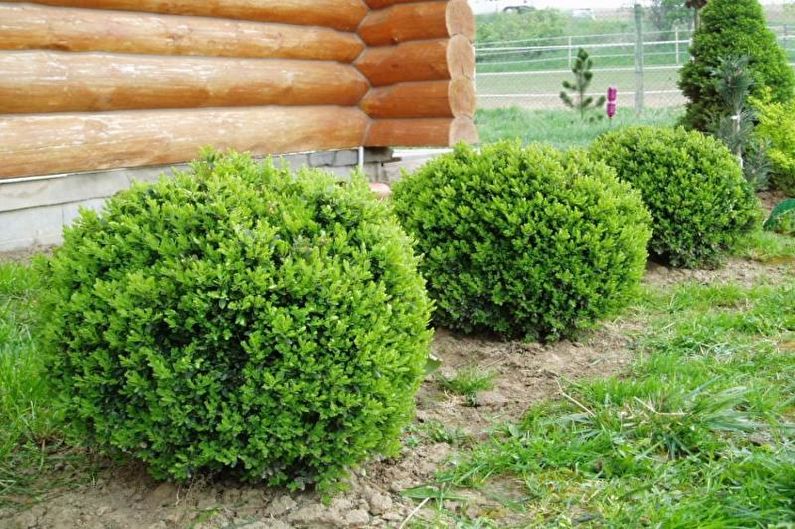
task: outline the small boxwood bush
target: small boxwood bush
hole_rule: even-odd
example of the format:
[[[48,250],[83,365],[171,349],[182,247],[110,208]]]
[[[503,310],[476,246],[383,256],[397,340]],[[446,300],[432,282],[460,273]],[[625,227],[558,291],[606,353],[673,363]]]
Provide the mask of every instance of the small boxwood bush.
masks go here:
[[[182,480],[199,473],[222,471],[247,479],[298,486],[313,482],[325,487],[373,451],[394,452],[399,434],[413,413],[413,397],[423,374],[429,348],[431,306],[408,238],[388,208],[373,197],[362,178],[341,186],[328,174],[307,170],[294,174],[237,154],[210,156],[188,172],[150,186],[137,185],[111,199],[102,214],[83,211],[50,262],[45,342],[52,377],[60,391],[65,414],[77,434],[86,435],[101,448],[124,452],[147,463],[154,477]]]
[[[421,266],[436,304],[435,319],[441,324],[461,331],[490,331],[506,337],[554,339],[569,336],[622,307],[644,272],[647,243],[650,235],[649,216],[638,193],[616,179],[614,172],[603,163],[591,161],[583,151],[560,152],[549,146],[536,145],[526,148],[515,142],[502,142],[477,150],[461,145],[449,154],[438,157],[412,175],[407,175],[394,187],[394,208],[407,230],[416,238],[418,250],[425,255]]]
[[[756,109],[755,115],[758,121],[754,133],[758,139],[769,144],[768,154],[772,167],[772,183],[774,187],[784,192],[789,196],[795,196],[795,101],[780,103],[772,101],[770,93],[766,92],[763,96],[751,100],[753,105]]]
[[[725,251],[731,248],[743,234],[751,230],[760,219],[761,212],[759,203],[750,185],[744,178],[737,160],[723,144],[711,137],[681,128],[630,127],[626,129],[605,133],[595,141],[591,149],[593,156],[603,160],[617,170],[618,176],[639,190],[653,217],[653,235],[650,245],[650,252],[675,267],[712,267],[719,264]]]

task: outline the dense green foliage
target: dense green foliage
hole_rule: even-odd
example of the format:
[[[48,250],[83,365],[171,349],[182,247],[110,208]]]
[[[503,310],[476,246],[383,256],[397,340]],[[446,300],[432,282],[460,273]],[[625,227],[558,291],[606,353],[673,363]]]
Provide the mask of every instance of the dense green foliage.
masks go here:
[[[146,462],[155,477],[185,479],[197,473],[227,470],[248,479],[297,486],[315,482],[324,487],[375,450],[394,452],[401,429],[409,420],[428,353],[430,306],[409,240],[387,208],[375,200],[362,178],[341,186],[329,175],[308,169],[296,174],[238,155],[210,156],[188,172],[150,186],[137,185],[111,199],[102,214],[83,211],[50,262],[44,344],[52,376],[73,429],[105,449],[116,449]]]
[[[768,155],[772,165],[773,174],[771,180],[773,186],[785,192],[790,196],[795,196],[795,100],[784,103],[771,101],[767,93],[759,98],[752,99],[752,103],[756,109],[755,115],[757,122],[755,133],[759,140],[769,143]]]
[[[641,194],[653,217],[653,235],[650,245],[650,252],[674,266],[692,267],[714,266],[720,262],[723,253],[732,247],[743,234],[749,232],[760,218],[760,206],[752,188],[744,178],[736,158],[718,140],[700,133],[679,128],[634,127],[605,134],[596,140],[591,148],[592,155],[615,168],[620,178],[632,184]]]
[[[468,332],[480,330],[492,331],[506,337],[551,338],[566,336],[621,308],[642,275],[646,258],[645,246],[649,237],[648,214],[636,192],[620,182],[605,164],[592,162],[583,151],[562,153],[549,146],[538,145],[522,148],[519,142],[504,142],[483,147],[480,152],[462,145],[452,153],[438,157],[412,175],[408,175],[394,187],[394,207],[407,230],[416,238],[419,251],[425,255],[421,267],[437,307],[436,319],[440,324]]]
[[[675,26],[682,27],[686,27],[691,26],[694,18],[693,10],[689,9],[686,5],[686,0],[650,0],[647,12],[650,20],[654,27],[659,31],[664,32],[672,30]]]
[[[785,52],[778,44],[775,36],[767,27],[762,7],[757,0],[711,0],[701,12],[701,23],[694,35],[691,51],[693,59],[682,68],[680,86],[689,101],[683,124],[704,131],[711,130],[715,127],[723,105],[717,90],[713,70],[718,67],[722,58],[747,56],[749,60],[749,70],[754,83],[752,94],[757,95],[767,88],[771,90],[773,101],[784,102],[791,100],[795,86],[795,75],[787,62]]]
[[[553,9],[538,9],[517,13],[499,13],[477,16],[477,44],[482,45],[491,42],[511,41],[552,37],[557,37],[564,34],[567,22],[567,18],[561,11]]]
[[[773,210],[765,223],[764,228],[769,231],[773,231],[785,235],[795,236],[795,199],[788,199],[777,205]]]

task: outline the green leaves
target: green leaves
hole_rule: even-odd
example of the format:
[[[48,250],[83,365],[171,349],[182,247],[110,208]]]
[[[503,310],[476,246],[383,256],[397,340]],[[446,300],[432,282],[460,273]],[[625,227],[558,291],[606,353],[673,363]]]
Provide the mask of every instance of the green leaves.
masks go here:
[[[648,215],[637,193],[615,179],[613,172],[604,164],[593,161],[582,151],[563,153],[546,146],[521,147],[518,143],[505,142],[483,147],[479,152],[464,146],[457,147],[453,153],[436,158],[413,175],[408,175],[394,187],[394,208],[407,230],[415,237],[418,250],[425,255],[421,266],[437,308],[435,318],[441,324],[466,332],[486,330],[510,337],[552,339],[573,334],[623,306],[641,276],[646,262],[645,246],[650,235]]]
[[[694,35],[691,51],[693,59],[681,69],[680,87],[689,100],[683,123],[689,127],[704,131],[710,130],[715,126],[724,106],[711,70],[719,66],[721,58],[744,56],[750,57],[749,70],[754,82],[751,93],[757,97],[769,88],[775,101],[784,102],[791,100],[795,83],[795,78],[786,58],[786,54],[777,42],[774,34],[768,29],[763,10],[758,0],[711,0],[701,12],[701,23]]]
[[[759,121],[754,132],[757,138],[763,142],[769,143],[768,153],[773,170],[772,182],[776,188],[782,191],[789,196],[795,195],[795,100],[784,103],[773,101],[770,92],[765,92],[761,97],[752,99],[751,103],[756,110],[754,117]]]
[[[591,153],[616,169],[619,178],[629,183],[639,191],[652,215],[654,232],[649,248],[652,253],[674,266],[685,267],[713,267],[719,264],[725,252],[733,247],[742,236],[753,229],[761,215],[759,204],[752,188],[744,178],[736,160],[726,147],[713,138],[683,129],[634,127],[607,133],[596,140],[591,148]]]
[[[765,230],[777,232],[782,234],[795,236],[795,199],[788,199],[783,201],[774,208],[764,225]]]
[[[588,89],[593,79],[594,73],[590,70],[593,66],[593,61],[585,50],[580,47],[571,70],[574,75],[574,82],[563,81],[562,85],[565,90],[560,93],[560,98],[566,106],[575,110],[580,113],[581,120],[585,120],[587,114],[593,111],[598,111],[604,104],[607,98],[601,97],[595,100],[593,97],[587,95]],[[604,117],[600,114],[596,114],[591,116],[590,120],[593,121]],[[567,92],[571,92],[570,96]]]
[[[46,305],[47,332],[42,344],[48,355],[49,371],[73,430],[92,439],[103,450],[119,450],[146,462],[155,477],[185,479],[197,473],[230,470],[247,479],[299,486],[312,482],[327,486],[374,451],[390,451],[413,410],[413,397],[425,369],[431,335],[427,328],[431,307],[408,239],[386,206],[375,200],[360,176],[344,186],[325,173],[307,170],[294,174],[240,155],[211,153],[185,173],[151,186],[137,185],[110,200],[101,216],[86,211],[65,236],[66,243],[52,258]]]

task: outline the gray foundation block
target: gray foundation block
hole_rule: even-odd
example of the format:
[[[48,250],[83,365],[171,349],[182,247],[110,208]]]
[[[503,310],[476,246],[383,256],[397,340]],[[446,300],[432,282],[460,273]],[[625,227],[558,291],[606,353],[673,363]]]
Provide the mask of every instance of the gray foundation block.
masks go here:
[[[106,199],[118,192],[131,186],[133,181],[146,182],[155,181],[163,175],[168,176],[175,170],[186,170],[188,165],[180,165],[138,168],[0,181],[0,252],[19,250],[39,245],[53,245],[61,243],[63,229],[75,219],[81,207],[98,210],[102,208]],[[274,157],[274,162],[278,165],[283,164],[295,169],[306,166],[322,168],[342,179],[348,178],[359,165],[359,150],[347,150],[289,155]],[[363,168],[365,176],[372,181],[380,182],[387,181],[385,163],[394,159],[391,149],[366,149]]]

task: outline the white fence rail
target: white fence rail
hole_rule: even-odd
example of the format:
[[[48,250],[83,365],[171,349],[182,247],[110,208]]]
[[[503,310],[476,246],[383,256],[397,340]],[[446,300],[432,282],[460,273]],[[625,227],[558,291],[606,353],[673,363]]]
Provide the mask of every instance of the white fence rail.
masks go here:
[[[604,94],[608,86],[616,86],[619,90],[619,104],[634,105],[636,111],[641,112],[647,107],[678,106],[686,102],[678,87],[678,71],[689,58],[689,48],[692,42],[692,30],[676,29],[667,32],[651,31],[556,36],[543,38],[506,40],[479,44],[476,49],[477,61],[477,83],[479,102],[482,108],[518,105],[530,108],[556,108],[559,104],[559,94],[563,80],[571,79],[571,68],[580,48],[587,50],[595,64],[592,88],[594,95]],[[795,27],[783,26],[770,26],[795,63]]]

